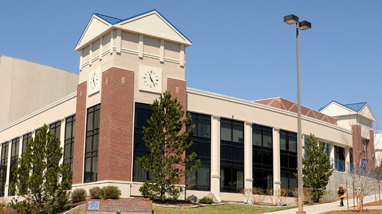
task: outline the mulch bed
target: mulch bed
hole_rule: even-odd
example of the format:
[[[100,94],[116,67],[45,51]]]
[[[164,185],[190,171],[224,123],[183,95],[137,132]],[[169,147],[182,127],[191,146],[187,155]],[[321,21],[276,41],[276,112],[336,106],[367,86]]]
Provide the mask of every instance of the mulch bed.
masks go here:
[[[60,211],[60,212],[57,213],[60,214],[61,214],[75,207],[86,203],[86,201],[82,201],[82,202],[73,203],[69,205],[68,209]],[[4,213],[5,214],[12,214],[16,212],[17,211],[11,208],[2,207],[2,209]]]

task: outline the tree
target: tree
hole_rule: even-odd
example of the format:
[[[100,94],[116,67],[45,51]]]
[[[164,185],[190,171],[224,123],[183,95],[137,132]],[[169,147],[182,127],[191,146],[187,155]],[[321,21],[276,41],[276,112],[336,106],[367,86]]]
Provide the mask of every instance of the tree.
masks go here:
[[[17,164],[12,168],[14,179],[9,189],[16,194],[17,198],[12,199],[11,204],[12,208],[16,209],[21,213],[53,213],[63,205],[67,204],[68,195],[67,191],[71,188],[72,177],[69,171],[69,162],[64,165],[60,165],[60,160],[62,156],[62,149],[60,146],[60,140],[55,135],[48,131],[48,126],[44,125],[34,139],[32,138],[27,146],[26,151],[20,158]],[[18,199],[22,196],[22,200]]]
[[[303,181],[304,187],[311,191],[311,197],[314,202],[318,202],[321,196],[324,195],[326,187],[329,181],[329,179],[333,172],[333,164],[330,164],[329,160],[329,156],[323,152],[322,146],[319,146],[313,134],[310,134],[309,139],[307,143],[308,147],[303,147],[308,157],[302,159],[303,165],[302,171],[303,175]]]
[[[149,106],[153,109],[153,114],[148,121],[148,127],[144,127],[144,140],[149,151],[148,155],[138,159],[138,163],[142,169],[150,174],[150,182],[146,181],[144,185],[140,189],[141,193],[146,197],[152,198],[159,195],[162,201],[166,198],[166,192],[174,199],[184,190],[180,187],[177,187],[182,178],[191,172],[197,170],[200,166],[200,160],[195,160],[196,154],[194,153],[185,157],[185,152],[192,144],[191,138],[193,134],[194,125],[186,130],[186,126],[190,125],[191,121],[191,116],[189,113],[183,120],[184,113],[182,104],[178,102],[177,98],[173,99],[170,92],[165,92]],[[195,161],[195,164],[186,164]]]

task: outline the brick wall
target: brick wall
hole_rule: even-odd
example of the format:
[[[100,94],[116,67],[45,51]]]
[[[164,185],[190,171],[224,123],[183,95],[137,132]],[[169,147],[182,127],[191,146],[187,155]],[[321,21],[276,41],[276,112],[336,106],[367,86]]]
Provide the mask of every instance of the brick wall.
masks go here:
[[[187,107],[187,96],[186,81],[168,78],[167,81],[167,91],[171,92],[172,97],[177,97],[179,102],[183,105],[183,109],[185,113],[182,119],[185,119],[186,115]],[[183,177],[179,184],[185,184],[185,178]],[[177,166],[180,168],[184,170],[186,168],[183,166]],[[185,127],[181,130],[181,134],[182,133],[185,131]],[[183,158],[185,158],[185,152],[183,155]]]
[[[132,155],[132,137],[134,90],[134,72],[117,68],[111,68],[103,73],[102,78],[101,107],[100,124],[99,158],[98,173],[98,181],[108,180],[131,181]]]
[[[352,140],[353,146],[354,164],[361,164],[360,155],[359,151],[363,150],[362,149],[362,145],[361,128],[359,125],[352,125]]]
[[[86,119],[86,108],[87,86],[87,82],[83,82],[77,86],[77,92],[76,113],[75,136],[74,144],[73,165],[73,179],[72,184],[78,184],[83,182],[83,166],[84,156],[83,158],[84,150],[84,139]]]

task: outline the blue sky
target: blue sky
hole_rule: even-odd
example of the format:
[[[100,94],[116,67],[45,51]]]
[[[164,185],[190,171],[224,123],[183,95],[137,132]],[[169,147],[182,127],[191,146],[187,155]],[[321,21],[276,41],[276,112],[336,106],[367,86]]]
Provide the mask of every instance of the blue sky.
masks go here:
[[[377,120],[374,128],[382,130],[382,76],[381,72],[382,64],[382,1],[220,1],[122,1],[118,0],[108,1],[49,1],[45,0],[35,1],[1,1],[0,14],[0,54],[44,64],[78,73],[79,53],[73,50],[76,44],[93,13],[99,13],[123,19],[154,9],[158,11],[192,41],[193,45],[186,49],[186,78],[188,87],[204,90],[249,100],[256,100],[277,97],[281,97],[296,102],[296,46],[294,25],[290,26],[283,22],[283,17],[292,13],[300,17],[300,21],[306,19],[312,23],[312,29],[300,32],[301,88],[302,105],[318,110],[333,100],[345,104],[367,101]]]

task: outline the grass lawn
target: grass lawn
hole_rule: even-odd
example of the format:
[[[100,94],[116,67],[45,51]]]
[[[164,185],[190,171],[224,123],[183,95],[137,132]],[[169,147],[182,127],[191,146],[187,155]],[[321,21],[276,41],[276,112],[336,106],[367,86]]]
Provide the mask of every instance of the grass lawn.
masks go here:
[[[271,212],[294,208],[297,206],[289,207],[278,207],[272,208],[260,207],[247,205],[225,204],[227,205],[212,206],[193,208],[183,209],[171,208],[167,208],[157,207],[153,206],[154,212],[156,214],[186,214],[197,213],[204,214],[211,213],[228,214],[237,213],[244,214],[251,213],[251,214]]]
[[[236,213],[245,214],[250,213],[252,214],[270,212],[284,210],[294,208],[297,206],[291,207],[282,207],[268,208],[253,206],[245,205],[225,204],[227,205],[211,206],[195,208],[182,209],[174,208],[165,208],[153,206],[154,212],[156,214],[187,214],[196,213],[200,214],[215,213],[229,214]],[[85,214],[85,208],[81,209],[71,213],[72,214]]]

